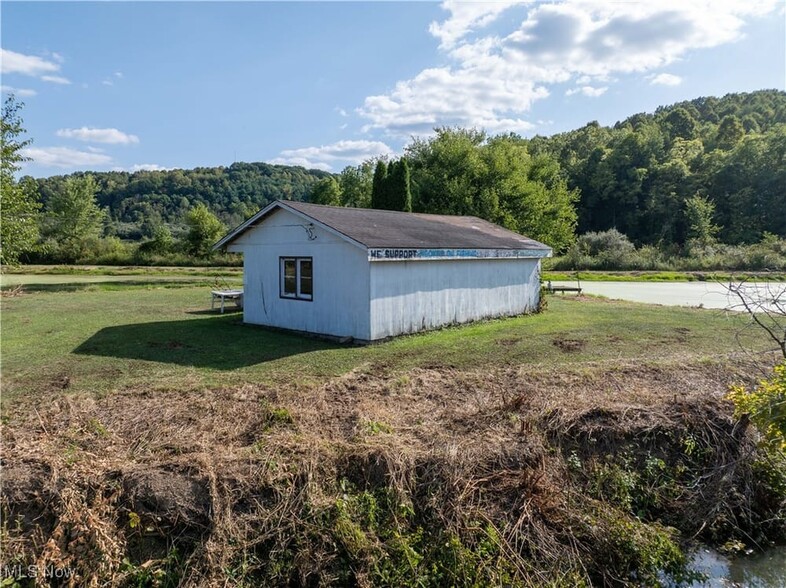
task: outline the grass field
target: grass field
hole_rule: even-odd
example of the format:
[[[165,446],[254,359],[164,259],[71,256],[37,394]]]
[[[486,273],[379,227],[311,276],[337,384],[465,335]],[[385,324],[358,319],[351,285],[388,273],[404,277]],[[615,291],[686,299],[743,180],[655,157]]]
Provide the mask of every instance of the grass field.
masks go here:
[[[210,282],[146,282],[145,276],[113,283],[87,273],[85,283],[49,283],[45,289],[10,289],[2,298],[3,491],[0,495],[0,516],[13,523],[0,528],[0,549],[10,563],[74,568],[76,585],[282,586],[286,585],[497,586],[653,585],[663,571],[681,573],[685,561],[679,546],[688,537],[723,543],[784,537],[780,500],[752,468],[756,453],[723,399],[732,383],[752,384],[773,357],[757,355],[769,345],[743,316],[708,310],[646,305],[586,297],[547,297],[548,308],[540,314],[479,322],[360,347],[341,345],[243,324],[241,314],[210,311]]]
[[[364,347],[344,346],[243,324],[240,312],[221,315],[210,311],[209,287],[180,284],[176,289],[154,284],[143,287],[115,283],[108,287],[70,291],[29,292],[2,300],[2,360],[3,394],[5,402],[19,394],[58,387],[101,394],[130,387],[174,389],[222,386],[251,382],[317,381],[358,369],[402,372],[415,367],[452,367],[464,370],[522,364],[552,366],[636,360],[652,362],[719,357],[746,349],[761,349],[764,343],[755,331],[745,331],[745,317],[704,310],[662,307],[587,298],[549,297],[547,311],[539,315],[493,320],[405,337]]]

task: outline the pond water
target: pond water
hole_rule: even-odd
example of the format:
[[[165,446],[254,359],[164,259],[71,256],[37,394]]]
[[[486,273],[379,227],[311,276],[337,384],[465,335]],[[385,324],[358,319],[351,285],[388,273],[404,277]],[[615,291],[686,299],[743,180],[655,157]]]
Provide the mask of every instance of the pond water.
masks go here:
[[[759,554],[729,558],[707,547],[703,547],[694,552],[692,559],[692,568],[707,575],[708,581],[690,584],[695,588],[701,587],[714,588],[786,588],[786,546],[777,546],[769,549]]]
[[[679,282],[673,283],[581,281],[583,293],[603,296],[608,298],[671,306],[686,306],[719,309],[730,308],[734,310],[743,310],[737,297],[729,292],[727,284],[712,282]],[[744,286],[751,294],[772,300],[780,295],[781,304],[786,304],[786,283],[754,284],[750,283]],[[553,286],[577,286],[575,281],[559,282],[554,280]],[[566,296],[573,295],[566,292]]]

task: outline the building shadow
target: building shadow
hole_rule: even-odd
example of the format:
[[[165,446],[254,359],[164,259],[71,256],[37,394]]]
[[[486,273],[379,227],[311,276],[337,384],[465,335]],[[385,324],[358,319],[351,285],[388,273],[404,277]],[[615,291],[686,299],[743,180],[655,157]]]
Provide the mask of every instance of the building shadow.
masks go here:
[[[340,347],[335,343],[243,324],[241,315],[237,313],[220,315],[213,314],[210,318],[196,318],[183,320],[142,323],[104,327],[73,350],[77,354],[140,360],[222,370],[230,370],[251,366],[286,357]]]

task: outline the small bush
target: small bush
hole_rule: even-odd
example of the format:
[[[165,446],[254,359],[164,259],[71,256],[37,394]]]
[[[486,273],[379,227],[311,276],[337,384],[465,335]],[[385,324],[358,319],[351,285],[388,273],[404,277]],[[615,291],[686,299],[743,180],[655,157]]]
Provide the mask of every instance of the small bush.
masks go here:
[[[673,245],[643,245],[637,249],[622,233],[612,229],[598,233],[587,233],[579,237],[576,243],[564,256],[554,259],[550,264],[550,269],[557,271],[574,270],[607,270],[630,271],[640,270],[659,271],[786,271],[786,240],[767,233],[759,243],[747,245],[730,245],[719,243],[703,244],[697,241],[689,241],[682,250]]]
[[[748,392],[743,386],[733,386],[728,396],[735,405],[735,416],[740,417],[747,414],[762,436],[762,442],[769,450],[783,454],[786,453],[786,362],[775,367],[773,374],[770,378],[762,380],[754,390]]]

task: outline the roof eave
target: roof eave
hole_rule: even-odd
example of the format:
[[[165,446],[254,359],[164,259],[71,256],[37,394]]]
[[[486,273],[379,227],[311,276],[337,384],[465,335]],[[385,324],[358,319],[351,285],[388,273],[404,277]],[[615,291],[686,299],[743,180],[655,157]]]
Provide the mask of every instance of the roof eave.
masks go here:
[[[216,243],[212,246],[212,250],[216,251],[228,245],[253,225],[256,221],[265,216],[274,208],[278,207],[281,201],[274,201],[231,231]]]
[[[363,249],[367,249],[367,245],[356,240],[315,218],[293,207],[287,205],[287,201],[276,200],[229,233],[214,245],[211,250],[217,250],[230,244],[247,230],[256,226],[255,222],[270,214],[274,208],[280,208],[307,220],[328,232],[353,245]]]

